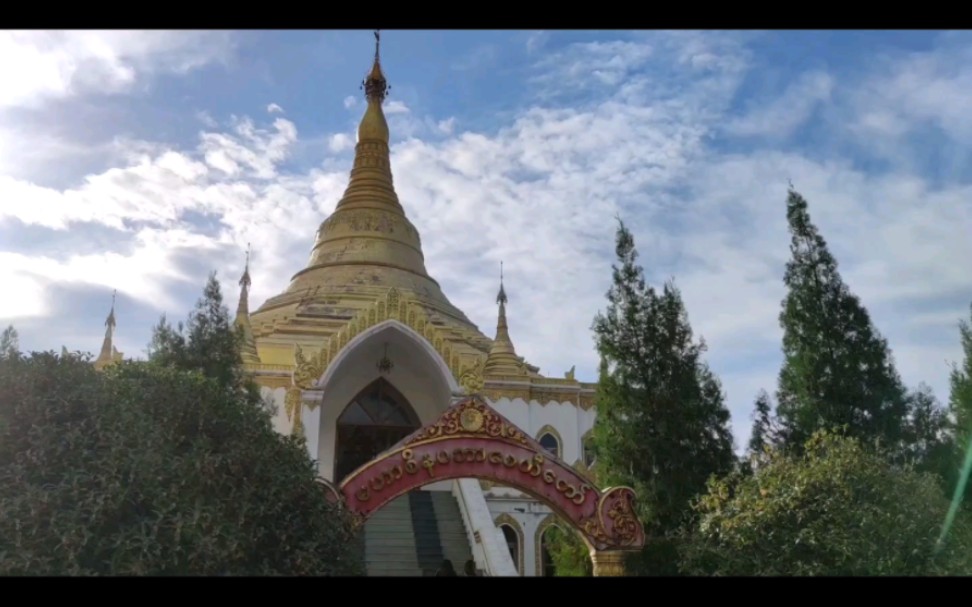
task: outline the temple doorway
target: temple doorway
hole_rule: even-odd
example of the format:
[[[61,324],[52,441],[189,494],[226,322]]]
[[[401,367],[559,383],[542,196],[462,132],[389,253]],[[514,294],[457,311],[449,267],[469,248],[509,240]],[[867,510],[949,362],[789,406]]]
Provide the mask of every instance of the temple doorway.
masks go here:
[[[337,435],[335,465],[335,480],[338,484],[349,474],[376,457],[421,427],[420,420],[407,400],[390,382],[380,377],[362,390],[345,408],[337,420]]]

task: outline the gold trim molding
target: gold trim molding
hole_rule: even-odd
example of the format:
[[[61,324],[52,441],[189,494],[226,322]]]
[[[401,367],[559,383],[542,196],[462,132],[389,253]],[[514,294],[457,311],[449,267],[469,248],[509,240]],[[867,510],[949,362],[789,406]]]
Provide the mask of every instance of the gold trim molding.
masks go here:
[[[358,312],[352,319],[325,342],[325,346],[316,352],[305,354],[301,347],[295,343],[293,382],[295,386],[308,390],[321,377],[347,344],[361,333],[368,329],[388,320],[395,320],[409,327],[426,340],[444,360],[451,373],[466,389],[475,392],[482,390],[482,367],[486,355],[482,353],[472,356],[473,360],[464,363],[464,356],[457,352],[452,341],[454,337],[452,330],[434,324],[419,303],[393,287],[382,297],[369,307]]]

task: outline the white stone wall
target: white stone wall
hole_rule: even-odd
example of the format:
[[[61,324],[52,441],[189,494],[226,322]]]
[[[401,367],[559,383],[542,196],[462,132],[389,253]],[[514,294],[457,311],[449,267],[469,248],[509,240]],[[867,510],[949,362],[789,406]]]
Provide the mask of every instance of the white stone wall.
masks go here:
[[[518,398],[513,400],[502,398],[490,403],[499,413],[530,434],[535,439],[539,439],[540,432],[547,426],[554,428],[561,438],[561,458],[571,465],[583,457],[582,437],[593,427],[595,416],[594,409],[585,410],[570,402],[555,402],[541,403],[535,400],[528,402]]]
[[[286,390],[285,388],[275,388],[261,387],[260,392],[262,397],[271,399],[275,406],[275,412],[272,420],[274,429],[279,433],[284,434],[290,434],[293,426],[293,421],[287,419],[286,411],[284,406]]]

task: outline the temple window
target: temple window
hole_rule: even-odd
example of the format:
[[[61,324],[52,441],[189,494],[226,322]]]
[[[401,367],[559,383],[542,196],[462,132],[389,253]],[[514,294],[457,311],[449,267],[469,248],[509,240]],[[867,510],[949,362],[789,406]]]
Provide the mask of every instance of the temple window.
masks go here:
[[[560,445],[558,439],[549,432],[543,434],[538,441],[542,447],[555,456],[559,458],[560,456]]]

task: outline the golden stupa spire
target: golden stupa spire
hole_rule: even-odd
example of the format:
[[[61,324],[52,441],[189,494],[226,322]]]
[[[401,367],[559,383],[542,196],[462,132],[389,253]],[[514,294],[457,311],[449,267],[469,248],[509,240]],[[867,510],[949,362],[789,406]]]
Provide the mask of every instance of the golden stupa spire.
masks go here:
[[[241,346],[241,354],[244,363],[258,363],[260,362],[252,330],[249,319],[248,304],[249,289],[251,285],[251,281],[249,269],[250,246],[248,242],[245,261],[244,271],[239,282],[241,289],[235,321],[235,323],[243,333],[243,342]]]
[[[113,343],[113,336],[116,325],[114,309],[117,290],[113,290],[112,305],[108,316],[105,322],[106,330],[105,335],[100,353],[94,363],[95,368],[99,370],[112,363],[122,359],[122,354],[118,352]]]
[[[364,91],[368,106],[358,128],[358,144],[369,140],[382,142],[387,145],[389,141],[389,132],[387,122],[382,110],[382,105],[391,87],[389,86],[381,68],[380,57],[380,33],[377,29],[374,34],[375,38],[375,53],[372,68],[360,86]]]
[[[504,288],[502,262],[501,261],[500,286],[496,301],[499,307],[496,335],[491,347],[484,369],[484,375],[526,375],[526,370],[522,362],[516,353],[509,333],[506,315],[506,306],[508,299]]]
[[[348,184],[333,213],[320,225],[307,266],[295,274],[284,295],[267,302],[254,315],[257,319],[273,307],[304,298],[321,301],[347,292],[346,285],[361,285],[360,292],[372,291],[375,297],[393,287],[421,295],[421,299],[436,310],[466,323],[468,319],[445,298],[438,283],[430,277],[425,266],[419,233],[407,217],[395,190],[391,169],[388,125],[381,106],[390,89],[381,64],[380,33],[376,31],[373,65],[361,84],[368,105],[359,123],[353,163]]]

